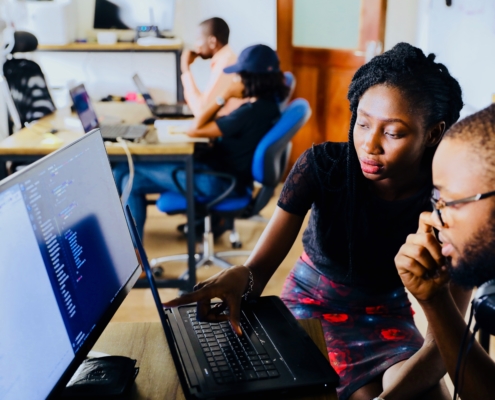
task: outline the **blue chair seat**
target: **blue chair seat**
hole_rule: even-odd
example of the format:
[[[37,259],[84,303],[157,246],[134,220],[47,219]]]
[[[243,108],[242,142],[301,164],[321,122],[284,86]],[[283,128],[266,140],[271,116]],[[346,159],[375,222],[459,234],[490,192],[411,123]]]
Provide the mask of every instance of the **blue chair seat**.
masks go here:
[[[174,192],[164,192],[159,198],[156,203],[157,208],[164,213],[171,214],[184,213],[186,209],[186,199],[182,194]],[[228,197],[212,207],[212,211],[223,212],[233,212],[242,210],[248,206],[252,199],[252,194],[250,190],[244,195],[233,195]],[[214,197],[196,196],[195,199],[198,204],[206,204],[216,198]]]

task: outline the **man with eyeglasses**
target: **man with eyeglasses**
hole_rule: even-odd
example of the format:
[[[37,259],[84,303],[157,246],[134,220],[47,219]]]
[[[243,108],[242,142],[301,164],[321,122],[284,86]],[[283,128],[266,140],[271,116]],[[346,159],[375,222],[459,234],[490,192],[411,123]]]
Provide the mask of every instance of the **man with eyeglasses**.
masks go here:
[[[448,290],[449,280],[469,290],[495,278],[495,104],[454,125],[445,135],[436,152],[433,163],[433,180],[435,188],[432,199],[434,213],[423,213],[420,217],[418,232],[408,237],[395,259],[397,268],[404,285],[418,300],[425,313],[449,375],[454,381],[458,355],[466,326],[463,316],[459,312]],[[476,341],[464,361],[465,365],[460,393],[462,400],[495,399],[495,363]]]

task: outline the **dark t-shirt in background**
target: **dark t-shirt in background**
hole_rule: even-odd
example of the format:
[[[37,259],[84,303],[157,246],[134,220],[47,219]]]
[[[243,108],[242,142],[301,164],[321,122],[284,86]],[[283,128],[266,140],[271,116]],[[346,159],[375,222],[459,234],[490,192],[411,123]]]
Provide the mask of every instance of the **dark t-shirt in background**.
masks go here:
[[[239,184],[244,185],[252,183],[253,178],[251,171],[254,153],[259,142],[278,120],[280,116],[279,106],[276,102],[263,99],[259,99],[252,103],[245,103],[228,115],[217,119],[216,122],[223,135],[215,141],[212,151],[205,155],[203,161],[215,170],[229,173],[235,175]]]

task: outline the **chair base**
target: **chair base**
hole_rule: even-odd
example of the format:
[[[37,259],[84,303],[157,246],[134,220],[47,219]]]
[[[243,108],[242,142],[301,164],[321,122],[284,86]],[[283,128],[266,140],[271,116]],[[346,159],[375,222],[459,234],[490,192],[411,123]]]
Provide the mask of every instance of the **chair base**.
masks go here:
[[[240,256],[244,256],[248,257],[251,253],[251,251],[240,251],[236,250],[232,251],[214,252],[214,236],[211,227],[211,221],[210,216],[205,216],[205,231],[203,235],[203,253],[195,254],[196,266],[196,270],[204,266],[211,265],[215,265],[221,268],[226,269],[232,267],[234,264],[229,263],[225,258]],[[190,258],[188,254],[181,254],[177,255],[167,256],[156,258],[149,261],[153,271],[154,273],[159,266],[167,262],[180,261],[186,261]],[[241,244],[237,233],[234,228],[229,237],[234,248],[238,248]],[[190,272],[186,271],[178,278],[187,280]]]

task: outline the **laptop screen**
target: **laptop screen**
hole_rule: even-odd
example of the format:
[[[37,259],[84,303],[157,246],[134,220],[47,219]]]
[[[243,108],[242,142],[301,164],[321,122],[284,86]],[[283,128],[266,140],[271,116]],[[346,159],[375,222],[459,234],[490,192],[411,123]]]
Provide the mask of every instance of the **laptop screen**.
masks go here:
[[[138,262],[112,175],[104,145],[99,131],[95,130],[78,141],[41,160],[0,184],[0,349],[0,399],[46,399],[55,387],[64,385],[92,346],[138,276]]]
[[[86,133],[94,129],[99,127],[99,124],[97,116],[89,97],[89,96],[83,84],[82,84],[75,87],[70,90],[70,94],[74,105],[75,110],[80,118],[81,122]]]
[[[148,91],[148,90],[140,78],[136,73],[133,77],[133,79],[139,91],[143,97],[146,102],[146,103],[150,109],[156,107],[155,103],[151,97],[151,96]]]

